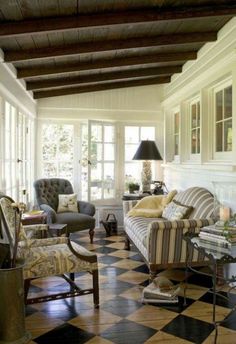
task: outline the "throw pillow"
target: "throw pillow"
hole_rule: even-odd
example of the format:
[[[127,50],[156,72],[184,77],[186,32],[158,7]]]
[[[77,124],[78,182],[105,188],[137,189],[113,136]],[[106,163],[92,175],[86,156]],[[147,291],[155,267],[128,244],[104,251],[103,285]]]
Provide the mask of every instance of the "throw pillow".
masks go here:
[[[187,206],[178,204],[174,201],[172,201],[164,208],[162,216],[164,218],[171,221],[178,220],[185,218],[189,215],[190,210],[192,210],[192,207]]]
[[[59,199],[57,212],[59,213],[68,212],[78,212],[77,199],[77,194],[59,194],[58,197]]]
[[[128,216],[139,217],[154,218],[158,218],[162,216],[162,209],[147,209],[141,208],[139,209],[131,209],[129,213],[128,212]]]

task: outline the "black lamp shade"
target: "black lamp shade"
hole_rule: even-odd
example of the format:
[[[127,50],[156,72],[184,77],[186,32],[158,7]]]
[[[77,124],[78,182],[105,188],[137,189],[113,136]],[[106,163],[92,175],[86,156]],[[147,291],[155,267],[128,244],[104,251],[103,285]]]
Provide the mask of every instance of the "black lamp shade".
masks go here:
[[[133,160],[163,160],[160,154],[156,145],[155,141],[144,140],[143,142],[142,140],[133,158]]]

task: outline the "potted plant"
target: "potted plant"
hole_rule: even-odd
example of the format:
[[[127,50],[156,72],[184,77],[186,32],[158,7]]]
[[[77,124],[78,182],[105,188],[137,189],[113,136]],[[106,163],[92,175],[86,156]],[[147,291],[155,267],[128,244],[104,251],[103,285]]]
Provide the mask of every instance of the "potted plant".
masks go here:
[[[140,187],[140,186],[139,184],[134,182],[130,182],[128,185],[129,193],[134,193],[135,191],[139,191]]]
[[[24,298],[23,261],[17,259],[17,253],[21,227],[21,217],[24,210],[24,206],[23,203],[16,204],[12,202],[11,206],[14,210],[14,219],[11,219],[13,225],[14,231],[11,238],[10,232],[6,233],[5,237],[8,238],[8,243],[2,243],[0,248],[1,252],[0,259],[0,302],[1,306],[0,319],[0,343],[17,344],[27,343],[31,337],[25,328],[25,313]],[[2,224],[2,230],[8,231],[6,220],[1,210]]]

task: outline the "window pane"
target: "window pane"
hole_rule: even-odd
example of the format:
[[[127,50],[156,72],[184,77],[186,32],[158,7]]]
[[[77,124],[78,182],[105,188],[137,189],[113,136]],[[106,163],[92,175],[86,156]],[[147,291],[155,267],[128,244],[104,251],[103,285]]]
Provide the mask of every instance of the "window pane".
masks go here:
[[[224,151],[232,151],[232,120],[228,120],[224,122]]]
[[[101,125],[97,125],[93,124],[92,126],[91,124],[91,139],[94,141],[101,142],[102,140],[102,127]]]
[[[139,127],[130,126],[126,126],[125,129],[125,142],[128,143],[139,143],[140,139],[139,136]]]
[[[192,130],[191,141],[191,150],[192,154],[195,154],[196,153],[197,137],[197,133],[196,129],[194,130]]]
[[[179,135],[175,135],[174,140],[175,138],[175,155],[178,155],[179,153]]]
[[[103,198],[102,197],[102,164],[100,163],[96,163],[91,166],[91,185],[90,183],[91,189],[90,187],[91,195],[91,200],[95,200]]]
[[[179,133],[179,113],[175,113],[174,118],[175,118],[174,129],[174,133],[177,134]]]
[[[115,130],[114,126],[104,126],[104,142],[114,142],[115,140]]]
[[[44,163],[43,166],[43,173],[45,177],[53,177],[57,176],[57,171],[56,164],[52,163]]]
[[[192,104],[191,108],[192,120],[192,128],[196,128],[197,124],[197,117],[196,104]]]
[[[69,125],[62,125],[58,127],[58,131],[57,135],[58,139],[58,146],[59,144],[58,150],[59,156],[57,157],[61,160],[67,160],[71,161],[73,158],[73,126]]]
[[[126,183],[133,182],[140,182],[141,178],[141,173],[142,163],[140,162],[130,162],[125,164],[125,181]]]
[[[91,160],[94,161],[101,161],[102,159],[102,143],[91,142]]]
[[[153,127],[141,127],[141,140],[155,140],[155,128]]]
[[[58,173],[59,177],[65,178],[70,180],[71,181],[72,181],[73,175],[73,167],[72,163],[68,162],[60,162],[58,166]]]
[[[138,144],[134,145],[135,144],[131,145],[132,144],[126,144],[125,147],[125,161],[132,160],[134,156],[135,152],[136,153],[138,146]]]
[[[42,148],[43,152],[42,151],[43,155],[43,160],[55,160],[56,158],[57,147],[56,143],[44,143]]]
[[[200,153],[200,128],[198,128],[197,131],[197,140],[196,153]]]
[[[114,160],[115,156],[114,155],[114,144],[104,144],[104,160]]]
[[[200,127],[200,102],[197,102],[197,121],[196,126],[199,127]]]
[[[222,122],[216,124],[216,151],[219,152],[223,151],[223,127]]]
[[[219,121],[223,119],[223,100],[222,93],[223,95],[222,91],[220,91],[216,93],[216,121]]]
[[[115,193],[114,176],[114,163],[105,163],[104,166],[104,176],[103,180],[104,192],[104,198],[110,198],[114,197]]]
[[[224,90],[224,118],[228,118],[232,117],[232,86],[228,87]]]

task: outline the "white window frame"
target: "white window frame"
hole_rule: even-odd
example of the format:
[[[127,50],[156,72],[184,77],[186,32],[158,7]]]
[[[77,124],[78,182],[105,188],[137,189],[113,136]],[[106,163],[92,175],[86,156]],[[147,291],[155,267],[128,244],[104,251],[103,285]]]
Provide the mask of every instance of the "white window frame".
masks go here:
[[[215,101],[216,97],[216,93],[223,90],[228,87],[233,87],[232,83],[232,79],[231,77],[222,81],[216,85],[211,89],[211,94],[212,114],[212,123],[214,123],[212,130],[213,145],[212,146],[212,156],[213,160],[225,162],[229,162],[232,161],[233,157],[233,151],[227,151],[217,152],[216,149],[216,105]],[[232,110],[232,130],[233,128],[233,108]],[[232,102],[232,107],[233,105],[233,100]]]
[[[201,157],[202,143],[202,120],[201,107],[201,103],[200,96],[199,96],[192,98],[189,103],[188,112],[188,116],[189,140],[189,149],[190,155],[189,153],[190,159],[191,161],[200,162]],[[199,126],[194,127],[195,131],[197,129],[199,129],[200,135],[200,152],[196,153],[192,153],[192,132],[193,128],[192,127],[192,107],[194,104],[198,107],[199,105],[199,115],[200,117]]]
[[[179,163],[180,162],[181,148],[180,144],[181,140],[181,116],[180,105],[172,110],[172,121],[173,129],[172,133],[173,145],[173,160],[175,163]],[[176,132],[175,131],[175,118],[176,114],[179,114],[179,129],[178,133]],[[178,154],[175,154],[175,139],[178,134]]]
[[[29,206],[33,204],[33,192],[32,188],[34,177],[35,138],[35,119],[30,114],[26,114],[13,102],[4,96],[0,96],[0,113],[1,119],[0,128],[1,134],[0,165],[1,170],[0,183],[1,190],[11,197],[16,201],[23,201]],[[7,133],[5,129],[6,117],[6,104],[9,104],[10,110],[10,114],[14,113],[14,122],[12,116],[10,116],[10,124],[9,133],[11,137],[9,142],[7,145],[6,138]],[[22,135],[20,139],[21,132],[19,134],[19,125],[20,117],[24,118],[24,122],[22,126]],[[6,173],[8,173],[9,179],[9,186],[6,185]],[[6,172],[6,164],[10,164],[10,171]],[[6,154],[6,149],[9,149],[9,158]],[[15,152],[12,156],[13,148]]]

